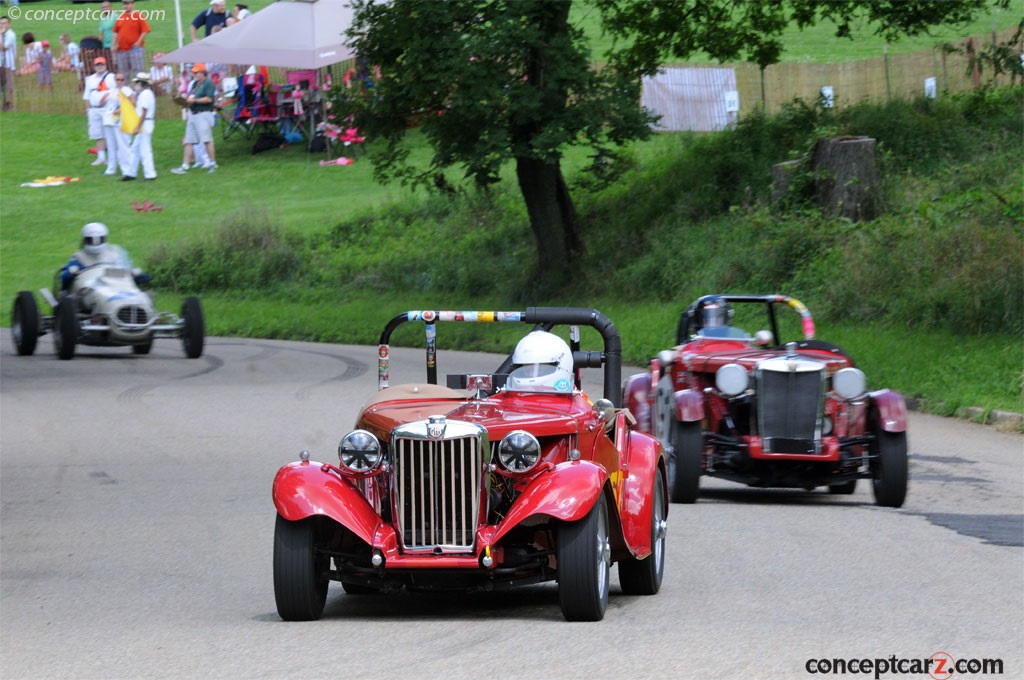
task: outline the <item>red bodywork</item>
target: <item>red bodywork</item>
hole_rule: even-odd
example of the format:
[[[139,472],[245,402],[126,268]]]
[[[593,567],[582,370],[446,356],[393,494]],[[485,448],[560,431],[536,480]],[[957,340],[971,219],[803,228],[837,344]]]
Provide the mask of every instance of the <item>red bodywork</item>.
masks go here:
[[[624,405],[638,415],[638,428],[656,434],[657,424],[672,420],[676,425],[700,422],[704,451],[700,472],[758,486],[788,486],[809,488],[838,483],[866,475],[866,466],[857,463],[866,450],[865,436],[872,431],[903,433],[907,429],[906,410],[902,395],[888,390],[873,391],[851,400],[840,399],[832,389],[832,377],[841,369],[855,366],[853,360],[837,347],[814,339],[814,325],[809,313],[799,301],[783,296],[726,296],[727,300],[787,305],[801,312],[804,337],[786,347],[780,342],[772,311],[770,339],[690,336],[688,325],[693,305],[680,322],[681,343],[650,361],[650,372],[629,377],[624,385]],[[772,404],[764,403],[756,382],[757,371],[772,359],[807,366],[820,366],[818,383],[822,393],[818,403],[819,432],[813,437],[765,446],[760,428],[762,412],[769,412]],[[752,388],[742,395],[722,395],[716,387],[717,371],[733,363],[746,369]],[[669,439],[668,425],[658,436]],[[659,413],[658,409],[670,408],[670,413]]]
[[[584,519],[603,494],[607,503],[612,561],[647,557],[652,551],[653,484],[665,476],[662,446],[654,437],[633,430],[628,414],[618,410],[610,421],[599,418],[599,409],[578,389],[569,394],[536,394],[497,390],[496,394],[467,396],[467,392],[431,384],[387,386],[363,406],[354,427],[372,433],[384,448],[384,464],[362,475],[335,463],[295,462],[280,468],[273,483],[273,499],[279,516],[294,523],[314,516],[337,568],[331,577],[346,583],[382,589],[390,584],[434,588],[490,587],[556,579],[554,542],[556,524]],[[512,473],[497,464],[490,449],[484,451],[478,473],[480,507],[470,545],[405,548],[398,517],[404,517],[399,501],[395,429],[418,426],[434,416],[444,416],[444,422],[485,432],[484,447],[491,447],[512,431],[527,431],[541,443],[542,459],[526,473]],[[389,349],[381,343],[381,383],[387,385]],[[433,367],[432,345],[428,345],[428,367]]]

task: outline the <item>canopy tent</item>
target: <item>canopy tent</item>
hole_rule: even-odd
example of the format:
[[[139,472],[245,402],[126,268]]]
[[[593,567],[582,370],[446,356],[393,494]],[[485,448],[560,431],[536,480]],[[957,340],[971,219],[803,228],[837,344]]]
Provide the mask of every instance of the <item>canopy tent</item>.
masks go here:
[[[233,64],[253,64],[298,69],[317,69],[353,58],[355,52],[346,45],[346,32],[352,24],[353,11],[347,4],[348,0],[296,0],[275,2],[243,20],[208,37],[170,52],[155,60],[161,63],[183,63],[206,62]]]

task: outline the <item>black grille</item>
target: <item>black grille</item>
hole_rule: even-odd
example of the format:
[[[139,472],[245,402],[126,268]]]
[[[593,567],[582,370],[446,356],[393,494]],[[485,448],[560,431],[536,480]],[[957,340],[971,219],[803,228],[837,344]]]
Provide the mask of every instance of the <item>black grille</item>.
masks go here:
[[[428,548],[441,547],[471,550],[474,543],[479,513],[482,462],[478,437],[468,437],[438,441],[415,439],[397,439],[395,450],[395,482],[400,524],[398,528],[405,548]]]
[[[134,325],[145,324],[148,322],[148,314],[144,307],[136,305],[126,305],[118,309],[117,314],[117,318],[121,323]]]
[[[760,433],[767,452],[814,453],[818,451],[821,413],[823,397],[823,371],[781,371],[761,370],[759,374],[758,401]]]

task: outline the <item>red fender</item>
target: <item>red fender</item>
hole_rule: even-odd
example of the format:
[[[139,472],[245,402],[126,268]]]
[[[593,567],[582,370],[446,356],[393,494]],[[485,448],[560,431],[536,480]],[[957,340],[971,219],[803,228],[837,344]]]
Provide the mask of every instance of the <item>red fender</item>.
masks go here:
[[[517,499],[515,504],[491,539],[492,544],[496,543],[510,530],[532,515],[546,515],[562,521],[575,521],[584,517],[597,501],[609,476],[604,467],[589,461],[573,461],[559,464],[533,481],[523,494]]]
[[[374,545],[375,532],[379,523],[379,517],[363,495],[333,469],[314,462],[296,462],[283,467],[278,471],[273,484],[273,500],[278,513],[288,521],[296,521],[315,515],[327,516],[344,526],[369,545]]]
[[[634,374],[626,379],[623,389],[623,406],[630,410],[637,422],[636,427],[642,432],[653,432],[651,405],[651,374]]]
[[[675,398],[675,402],[677,414],[677,420],[680,422],[699,422],[704,420],[704,396],[700,393],[694,390],[687,389],[676,393]]]
[[[907,428],[907,411],[905,401],[901,394],[885,389],[876,392],[872,392],[868,395],[871,401],[872,409],[877,412],[879,425],[884,432],[905,432]]]
[[[628,475],[623,484],[620,501],[621,509],[620,516],[624,538],[631,552],[638,558],[644,558],[651,553],[651,521],[654,497],[651,492],[656,476],[657,469],[663,465],[661,443],[652,436],[632,431],[630,435],[630,449]],[[668,489],[665,487],[663,498],[668,498]]]

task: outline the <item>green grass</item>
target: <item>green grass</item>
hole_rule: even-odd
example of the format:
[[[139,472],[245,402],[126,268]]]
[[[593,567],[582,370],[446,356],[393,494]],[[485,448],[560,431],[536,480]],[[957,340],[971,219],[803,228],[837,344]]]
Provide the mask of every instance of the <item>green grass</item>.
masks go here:
[[[737,292],[787,292],[801,298],[817,314],[820,336],[847,348],[867,373],[872,388],[889,387],[921,399],[927,409],[948,414],[963,406],[1022,411],[1021,382],[1024,354],[1019,333],[964,333],[965,306],[950,309],[950,325],[894,322],[908,311],[886,307],[913,299],[903,285],[905,261],[892,258],[893,277],[857,280],[876,266],[862,235],[903,229],[919,250],[925,238],[1010,228],[996,243],[1019,242],[1021,199],[1020,139],[1000,143],[999,108],[993,104],[982,134],[944,135],[948,149],[925,143],[886,161],[887,173],[903,178],[890,187],[891,216],[859,230],[796,211],[778,217],[756,204],[768,159],[786,153],[790,121],[729,136],[660,135],[631,149],[623,161],[631,170],[611,188],[574,193],[584,220],[589,255],[573,287],[553,296],[532,290],[533,243],[513,186],[486,197],[447,200],[376,185],[365,158],[352,166],[320,168],[319,158],[294,147],[251,156],[249,142],[218,142],[220,172],[174,176],[166,170],[179,162],[179,125],[159,123],[155,144],[160,178],[153,184],[116,182],[91,165],[81,116],[0,115],[0,300],[12,301],[15,291],[50,286],[53,273],[74,249],[82,223],[101,219],[112,228],[112,240],[128,247],[138,263],[158,273],[157,306],[174,309],[180,301],[167,268],[194,261],[191,274],[207,277],[193,292],[202,294],[211,334],[373,344],[386,321],[400,311],[417,308],[516,309],[545,304],[597,307],[615,321],[622,333],[627,363],[638,364],[673,343],[677,313],[697,295],[718,290]],[[495,336],[490,328],[444,333],[441,346],[491,350],[506,349],[519,329],[508,327]],[[891,104],[888,109],[850,112],[867,128],[895,119],[918,135],[922,124]],[[847,275],[824,247],[850,238],[863,249]],[[237,271],[268,266],[277,283],[265,286],[242,277],[228,290],[221,284]],[[82,176],[81,183],[53,188],[22,188],[20,182],[53,174]],[[958,277],[968,284],[985,272],[956,271],[944,296],[963,294]],[[857,321],[841,320],[849,300],[832,300],[839,290],[863,307]],[[1010,283],[1020,279],[1019,248],[1006,247]],[[980,294],[981,310],[1014,298],[998,291]],[[159,213],[136,213],[130,203],[145,199],[165,206]],[[702,185],[688,174],[694,152],[702,159]],[[280,257],[281,244],[302,254],[299,267]],[[915,252],[913,246],[881,249],[890,255]],[[929,286],[915,282],[914,295],[930,294]],[[410,335],[397,341],[416,345],[422,340]],[[578,168],[581,159],[571,157],[565,167]],[[732,148],[752,167],[745,170]],[[962,145],[977,138],[978,150]]]

